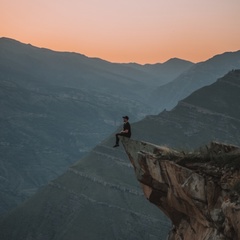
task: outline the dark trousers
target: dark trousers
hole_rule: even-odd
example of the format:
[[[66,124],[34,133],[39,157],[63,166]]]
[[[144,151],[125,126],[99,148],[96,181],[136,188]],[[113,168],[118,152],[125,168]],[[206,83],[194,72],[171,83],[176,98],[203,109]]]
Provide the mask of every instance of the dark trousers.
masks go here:
[[[118,133],[114,136],[116,136],[116,143],[118,146],[119,142],[119,136],[122,136],[130,138],[130,135],[127,133]]]

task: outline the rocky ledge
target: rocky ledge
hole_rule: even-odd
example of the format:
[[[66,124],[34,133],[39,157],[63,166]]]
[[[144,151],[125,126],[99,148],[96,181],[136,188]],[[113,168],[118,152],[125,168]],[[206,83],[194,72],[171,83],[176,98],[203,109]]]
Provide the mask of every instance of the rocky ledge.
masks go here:
[[[175,240],[187,239],[195,240],[221,240],[223,239],[240,240],[240,149],[235,146],[222,144],[213,142],[192,152],[177,151],[166,147],[159,146],[144,142],[123,138],[122,142],[126,152],[134,168],[137,179],[141,184],[144,193],[147,199],[163,211],[172,221],[173,227],[169,235],[168,240]]]

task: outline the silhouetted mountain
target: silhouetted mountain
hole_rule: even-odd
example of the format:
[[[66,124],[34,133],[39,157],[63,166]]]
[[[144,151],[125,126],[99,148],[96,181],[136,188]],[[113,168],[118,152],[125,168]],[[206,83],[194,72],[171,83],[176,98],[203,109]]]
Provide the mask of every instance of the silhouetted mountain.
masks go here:
[[[158,88],[152,95],[152,101],[158,103],[162,103],[159,106],[159,112],[165,109],[171,110],[178,102],[180,100],[186,97],[196,90],[204,86],[209,85],[215,82],[217,78],[222,76],[233,69],[240,69],[240,51],[236,52],[229,52],[214,56],[214,57],[204,62],[198,63],[193,66],[187,71],[183,73],[174,80],[167,84]]]
[[[99,239],[99,235],[103,239],[166,239],[167,233],[170,227],[169,222],[153,206],[149,205],[141,193],[138,184],[134,178],[134,172],[122,148],[113,149],[114,134],[96,147],[86,156],[68,170],[65,174],[53,181],[22,205],[2,219],[0,225],[1,231],[0,236],[2,240],[37,239],[56,239],[60,240],[77,239]],[[215,140],[231,144],[240,145],[240,109],[239,105],[240,97],[240,70],[230,72],[213,84],[196,91],[182,101],[171,111],[165,111],[156,116],[149,116],[141,121],[132,124],[133,138],[150,141],[159,145],[166,145],[172,148],[191,149]]]
[[[149,83],[149,84],[153,84],[155,86],[161,86],[170,82],[174,79],[176,78],[182,73],[189,70],[191,66],[195,65],[191,62],[184,60],[176,58],[173,58],[163,63],[149,64],[142,65],[136,64],[124,64],[130,66],[139,70],[143,70],[149,74],[153,76],[153,78]]]
[[[57,52],[46,49],[37,48],[29,44],[24,44],[8,38],[0,38],[0,103],[1,107],[0,120],[0,174],[1,178],[0,185],[0,214],[8,210],[34,193],[40,187],[44,185],[50,180],[55,178],[65,171],[72,163],[79,159],[116,129],[121,122],[122,115],[129,115],[132,122],[141,119],[148,114],[153,114],[155,110],[149,101],[150,92],[160,83],[156,83],[157,76],[149,71],[145,71],[144,67],[137,69],[130,65],[114,64],[100,59],[90,58],[77,53]],[[186,70],[186,66],[191,66],[191,63],[183,64],[182,69],[168,70],[179,74]]]

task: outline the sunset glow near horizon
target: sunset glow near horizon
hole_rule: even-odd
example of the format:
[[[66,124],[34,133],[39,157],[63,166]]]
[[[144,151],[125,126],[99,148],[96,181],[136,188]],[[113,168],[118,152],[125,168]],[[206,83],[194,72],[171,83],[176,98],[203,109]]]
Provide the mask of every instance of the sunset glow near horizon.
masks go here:
[[[35,46],[47,48],[58,51],[65,51],[81,53],[89,57],[97,57],[112,62],[124,63],[133,62],[142,64],[164,62],[175,57],[195,62],[205,61],[215,55],[225,52],[240,50],[240,0],[173,0],[169,1],[155,0],[124,0],[120,1],[108,0],[20,0],[0,0],[0,36],[12,38],[25,43],[29,43]]]

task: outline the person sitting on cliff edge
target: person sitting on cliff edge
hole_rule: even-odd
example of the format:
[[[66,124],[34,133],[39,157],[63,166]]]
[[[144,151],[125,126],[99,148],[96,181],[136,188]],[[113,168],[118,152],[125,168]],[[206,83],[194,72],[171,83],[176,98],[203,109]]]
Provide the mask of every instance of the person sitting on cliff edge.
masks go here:
[[[119,133],[118,133],[114,136],[116,136],[116,144],[112,147],[118,147],[119,145],[119,136],[123,136],[129,138],[131,137],[131,127],[129,121],[128,123],[129,118],[128,116],[124,116],[122,117],[124,122],[123,126],[123,130]]]

